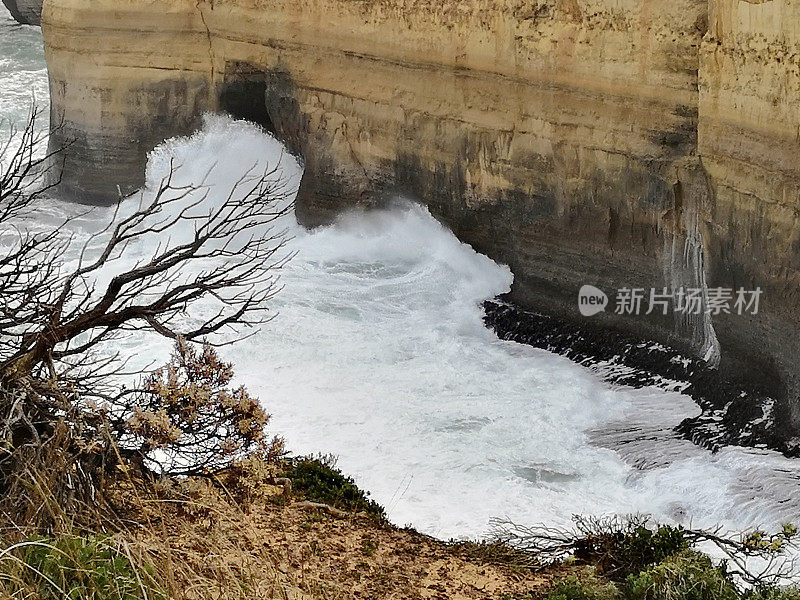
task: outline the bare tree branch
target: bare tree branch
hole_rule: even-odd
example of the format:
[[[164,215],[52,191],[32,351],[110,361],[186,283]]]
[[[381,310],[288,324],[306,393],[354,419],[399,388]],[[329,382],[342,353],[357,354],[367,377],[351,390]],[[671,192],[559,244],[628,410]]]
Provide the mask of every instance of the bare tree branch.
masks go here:
[[[197,181],[191,181],[180,165],[170,163],[166,175],[156,184],[119,201],[106,225],[80,243],[81,231],[72,225],[88,211],[43,230],[31,218],[58,184],[60,154],[45,151],[46,134],[36,128],[37,111],[33,110],[24,130],[13,129],[0,146],[0,426],[0,496],[12,489],[31,455],[26,449],[42,448],[54,440],[53,450],[75,457],[75,469],[86,476],[83,489],[94,496],[98,481],[121,453],[151,459],[152,424],[159,421],[164,400],[154,379],[143,380],[134,390],[119,387],[126,365],[111,348],[111,342],[133,331],[148,330],[177,341],[183,356],[194,356],[186,341],[204,340],[203,360],[213,355],[210,343],[224,344],[253,334],[258,326],[270,320],[269,302],[279,290],[277,272],[292,256],[279,220],[290,212],[293,195],[277,164],[264,169],[254,165],[226,189],[211,182],[212,168]],[[196,421],[184,419],[183,407],[174,407],[172,427],[183,431],[172,447],[173,466],[187,473],[211,468],[245,450],[268,446],[262,430],[269,418],[244,391],[217,387],[214,379],[203,388],[208,400]],[[75,495],[78,475],[70,471],[65,474],[65,493]]]

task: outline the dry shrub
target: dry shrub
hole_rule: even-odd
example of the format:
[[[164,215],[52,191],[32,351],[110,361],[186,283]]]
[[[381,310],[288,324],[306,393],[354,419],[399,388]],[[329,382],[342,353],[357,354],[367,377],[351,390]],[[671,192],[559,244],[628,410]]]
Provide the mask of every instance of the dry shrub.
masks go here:
[[[12,521],[27,513],[44,529],[60,528],[58,512],[74,513],[78,506],[101,505],[103,485],[123,467],[187,474],[211,473],[231,460],[253,452],[269,457],[280,452],[280,440],[268,440],[263,432],[269,418],[244,388],[229,388],[233,370],[208,347],[198,352],[182,340],[204,340],[226,330],[240,336],[242,329],[267,322],[270,300],[278,290],[276,272],[292,255],[284,250],[285,233],[271,227],[290,210],[292,194],[276,165],[249,169],[209,205],[211,182],[182,181],[181,166],[171,163],[161,181],[121,201],[111,223],[78,246],[69,220],[45,230],[28,227],[26,220],[36,217],[48,185],[48,166],[58,165],[58,153],[41,156],[37,150],[47,139],[37,133],[35,109],[25,129],[0,142],[0,313],[0,508]],[[102,348],[126,331],[146,329],[178,341],[173,361],[133,392],[119,389],[115,376],[122,366]],[[213,297],[219,309],[203,315],[198,302]],[[127,263],[132,248],[147,249],[148,255]]]
[[[101,405],[80,402],[78,397],[64,403],[65,410],[57,417],[46,411],[36,411],[28,396],[0,393],[0,410],[6,417],[0,424],[0,511],[9,527],[23,525],[31,531],[55,532],[99,526],[114,528],[115,511],[105,498],[109,485],[117,486],[124,477],[149,479],[162,475],[182,476],[195,475],[211,477],[232,464],[249,475],[241,481],[256,482],[255,471],[283,454],[283,440],[265,433],[270,417],[244,387],[232,387],[233,365],[222,360],[208,344],[199,349],[179,338],[169,363],[145,379],[140,389],[130,391],[113,403]],[[253,490],[239,489],[242,498],[255,495]]]
[[[256,455],[246,457],[231,464],[230,468],[224,470],[215,480],[225,491],[244,511],[248,512],[255,503],[262,503],[268,501],[281,504],[287,501],[292,489],[290,480],[282,476],[283,468],[277,463],[271,460],[267,461]],[[274,494],[274,485],[279,485],[283,491],[279,497]]]
[[[104,491],[109,480],[119,475],[114,467],[119,459],[112,450],[113,444],[110,437],[98,438],[92,443],[76,434],[76,420],[67,415],[48,427],[47,431],[34,432],[22,442],[9,439],[20,431],[8,422],[0,430],[6,436],[0,449],[0,528],[17,530],[19,535],[34,532],[59,532],[70,531],[77,526],[83,528],[106,528],[115,518],[105,500]]]
[[[146,379],[143,390],[124,410],[123,446],[135,452],[149,469],[174,475],[195,475],[218,471],[235,460],[250,456],[272,461],[284,453],[283,439],[277,437],[268,437],[265,430],[271,418],[244,386],[230,387],[234,374],[232,364],[221,360],[215,349],[206,343],[200,351],[179,337],[169,363]]]

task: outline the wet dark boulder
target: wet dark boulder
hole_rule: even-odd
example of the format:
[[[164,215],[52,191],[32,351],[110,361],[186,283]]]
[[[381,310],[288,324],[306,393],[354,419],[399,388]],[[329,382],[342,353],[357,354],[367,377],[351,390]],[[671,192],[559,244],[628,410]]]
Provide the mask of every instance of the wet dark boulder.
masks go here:
[[[1,0],[8,9],[15,20],[22,24],[39,26],[41,23],[41,19],[43,0]]]

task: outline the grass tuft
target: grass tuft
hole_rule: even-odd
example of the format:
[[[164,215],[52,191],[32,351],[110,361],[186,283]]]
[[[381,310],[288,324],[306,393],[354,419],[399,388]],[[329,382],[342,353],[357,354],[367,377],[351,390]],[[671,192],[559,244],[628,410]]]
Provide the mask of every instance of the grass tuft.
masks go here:
[[[84,537],[78,536],[62,535],[56,538],[37,536],[12,544],[5,544],[0,553],[0,596],[11,598],[34,598],[38,600],[166,600],[167,596],[154,580],[154,570],[147,564],[136,561],[125,546],[119,546],[109,537],[94,535]]]

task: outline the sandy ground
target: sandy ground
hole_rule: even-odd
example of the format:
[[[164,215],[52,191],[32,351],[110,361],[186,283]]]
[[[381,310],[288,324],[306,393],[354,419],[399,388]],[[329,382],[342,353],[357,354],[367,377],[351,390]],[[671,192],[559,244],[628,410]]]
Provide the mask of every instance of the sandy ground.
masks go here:
[[[448,600],[522,598],[542,590],[551,580],[551,576],[494,562],[485,556],[407,530],[379,524],[367,516],[335,513],[307,506],[300,498],[284,498],[281,487],[263,486],[243,503],[233,493],[202,480],[164,485],[155,499],[137,498],[134,523],[126,537],[132,549],[145,555],[168,581],[172,597],[191,599],[356,599],[444,599]]]

